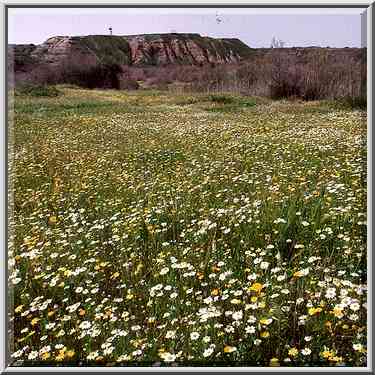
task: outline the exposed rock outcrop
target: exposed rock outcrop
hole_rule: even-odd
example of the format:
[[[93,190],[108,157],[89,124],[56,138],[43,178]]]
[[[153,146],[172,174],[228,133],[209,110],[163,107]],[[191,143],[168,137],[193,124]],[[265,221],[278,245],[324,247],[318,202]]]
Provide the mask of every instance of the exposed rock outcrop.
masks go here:
[[[130,44],[132,56],[132,63],[135,65],[155,65],[178,64],[194,64],[217,63],[238,62],[246,58],[250,55],[252,50],[246,45],[238,39],[218,39],[200,36],[199,34],[148,34],[144,35],[126,36],[124,37]]]

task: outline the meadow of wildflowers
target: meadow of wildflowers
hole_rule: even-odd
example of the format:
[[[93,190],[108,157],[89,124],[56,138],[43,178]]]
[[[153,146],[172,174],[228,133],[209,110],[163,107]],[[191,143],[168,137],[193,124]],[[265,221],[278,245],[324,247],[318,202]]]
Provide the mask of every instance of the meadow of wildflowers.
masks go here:
[[[166,366],[170,365],[275,366],[366,366],[367,317],[366,302],[366,129],[363,111],[350,110],[321,102],[307,103],[259,100],[250,103],[234,97],[227,105],[203,95],[186,96],[148,91],[133,93],[65,88],[64,95],[54,98],[15,97],[14,125],[10,129],[10,151],[9,288],[12,363],[16,366],[50,365],[59,366]]]

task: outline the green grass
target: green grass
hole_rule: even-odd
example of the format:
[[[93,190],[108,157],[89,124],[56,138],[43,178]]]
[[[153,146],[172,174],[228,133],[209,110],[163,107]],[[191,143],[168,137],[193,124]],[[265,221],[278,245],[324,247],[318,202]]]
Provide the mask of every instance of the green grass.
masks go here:
[[[154,91],[133,92],[77,89],[61,85],[62,96],[45,98],[16,95],[12,154],[13,168],[9,176],[14,195],[14,215],[10,222],[13,235],[9,256],[14,309],[11,315],[15,336],[13,358],[24,365],[149,365],[156,364],[246,366],[366,366],[366,154],[364,112],[321,102],[307,103],[269,100],[224,94],[206,95],[180,95]]]
[[[211,112],[228,113],[237,112],[242,110],[248,108],[256,106],[256,100],[243,97],[223,94],[213,94],[206,97],[207,101],[215,104],[204,108],[207,111]]]

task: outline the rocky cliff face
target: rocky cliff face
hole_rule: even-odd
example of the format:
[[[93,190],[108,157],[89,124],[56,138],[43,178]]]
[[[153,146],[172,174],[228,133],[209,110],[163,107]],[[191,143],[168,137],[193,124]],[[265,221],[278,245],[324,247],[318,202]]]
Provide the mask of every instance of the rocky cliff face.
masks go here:
[[[246,45],[237,39],[216,39],[207,37],[203,37],[198,34],[150,34],[146,35],[124,36],[130,45],[132,57],[132,63],[135,65],[155,65],[178,64],[194,64],[240,62],[251,54],[251,49]]]
[[[36,64],[47,64],[56,65],[71,61],[82,64],[107,64],[134,65],[138,66],[145,65],[194,64],[238,62],[249,56],[252,50],[238,39],[219,39],[203,37],[198,34],[148,34],[146,35],[120,36],[109,36],[97,35],[77,37],[59,36],[50,38],[40,45],[14,45],[8,47],[10,60],[14,59],[15,69],[22,68]]]

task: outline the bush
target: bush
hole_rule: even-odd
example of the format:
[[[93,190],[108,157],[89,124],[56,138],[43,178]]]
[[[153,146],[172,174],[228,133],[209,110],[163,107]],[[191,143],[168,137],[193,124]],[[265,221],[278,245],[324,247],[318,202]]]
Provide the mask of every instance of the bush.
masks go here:
[[[122,90],[135,90],[139,89],[139,85],[137,81],[129,78],[127,77],[121,77],[120,80],[119,86],[118,88]]]
[[[251,99],[241,98],[241,100],[239,100],[239,105],[243,106],[244,107],[252,107],[256,105],[256,101],[254,99],[250,98]]]
[[[354,97],[346,96],[348,97],[341,98],[337,100],[336,101],[336,106],[340,108],[349,109],[359,109],[366,110],[367,106],[367,101],[366,97],[362,96]]]
[[[17,87],[15,91],[16,96],[17,95],[26,95],[36,97],[56,97],[60,95],[62,91],[58,90],[55,86],[40,85],[28,83],[29,84],[23,84]]]
[[[214,94],[208,97],[210,101],[220,104],[230,104],[235,102],[235,99],[232,97],[228,95],[224,95]]]
[[[299,87],[295,83],[284,80],[270,85],[270,98],[275,99],[292,98],[296,98],[301,96],[301,92]]]
[[[215,107],[206,107],[203,109],[209,112],[228,113],[238,112],[241,108],[240,106],[230,104],[232,105],[227,105]]]
[[[69,65],[67,64],[62,67],[60,81],[63,83],[67,83],[90,89],[97,88],[109,88],[120,89],[120,82],[119,75],[123,72],[120,66],[116,64],[108,65],[83,65],[75,64]]]
[[[190,97],[184,97],[176,100],[175,104],[178,105],[182,106],[186,105],[190,105],[199,103],[199,99],[197,97],[193,97],[194,96]]]

